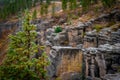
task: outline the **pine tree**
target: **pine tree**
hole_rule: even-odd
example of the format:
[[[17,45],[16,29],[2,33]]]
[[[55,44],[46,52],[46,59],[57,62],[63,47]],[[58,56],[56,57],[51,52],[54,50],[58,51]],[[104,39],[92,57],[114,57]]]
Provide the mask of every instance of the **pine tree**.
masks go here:
[[[40,7],[40,13],[42,17],[44,14],[44,5],[43,3]]]
[[[111,7],[118,1],[116,0],[101,0],[101,1],[103,5],[103,6],[107,7]]]
[[[56,15],[55,14],[55,3],[53,1],[52,8],[52,16]]]
[[[91,3],[91,0],[81,0],[81,4],[84,11],[87,10],[88,10],[89,7]]]
[[[73,0],[73,9],[77,8],[77,0]]]
[[[40,0],[40,4],[44,3],[43,2],[43,0]]]
[[[15,35],[11,35],[10,37],[11,41],[9,47],[8,52],[6,56],[6,58],[3,63],[0,67],[0,80],[39,80],[45,78],[45,76],[46,72],[44,68],[48,63],[45,59],[45,55],[44,54],[39,57],[38,59],[34,58],[33,57],[34,54],[38,52],[38,46],[35,42],[36,40],[36,36],[37,34],[35,30],[36,30],[36,29],[35,25],[31,24],[30,25],[31,20],[31,16],[26,11],[25,17],[23,23],[22,31],[20,31]]]
[[[69,6],[70,10],[72,10],[76,8],[77,6],[77,0],[69,0]]]
[[[67,2],[69,1],[66,0],[62,0],[62,9],[65,10],[67,9]]]
[[[48,13],[48,8],[49,4],[45,3],[44,10],[46,16]]]
[[[37,17],[37,13],[36,9],[35,9],[32,15],[32,19],[36,19]]]
[[[46,2],[49,6],[51,0],[46,0]]]

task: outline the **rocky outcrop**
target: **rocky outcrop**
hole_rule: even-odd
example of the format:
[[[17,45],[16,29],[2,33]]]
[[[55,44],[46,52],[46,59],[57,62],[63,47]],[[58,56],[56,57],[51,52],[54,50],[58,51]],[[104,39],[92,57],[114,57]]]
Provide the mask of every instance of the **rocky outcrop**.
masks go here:
[[[104,80],[120,80],[120,74],[119,73],[117,74],[109,74],[105,76],[104,75]]]
[[[117,23],[118,22],[120,21],[120,10],[118,9],[116,9],[107,14],[104,14],[95,19],[94,20],[94,21],[99,23],[100,22],[108,22],[112,21]]]
[[[107,44],[104,45],[100,45],[98,48],[92,47],[86,48],[84,51],[85,56],[86,72],[86,76],[91,76],[93,78],[97,77],[99,78],[103,78],[103,80],[105,75],[106,77],[106,74],[112,74],[120,72],[118,70],[120,69],[118,69],[120,65],[120,59],[119,61],[120,55],[120,44],[111,45]]]
[[[66,74],[67,75],[66,73],[68,73],[68,74],[72,72],[73,73],[77,72],[80,73],[82,72],[82,64],[79,63],[82,63],[82,56],[81,49],[77,48],[69,47],[54,46],[53,46],[50,52],[49,56],[50,64],[47,69],[48,69],[48,75],[51,77],[63,76],[62,77],[64,76],[64,78]]]

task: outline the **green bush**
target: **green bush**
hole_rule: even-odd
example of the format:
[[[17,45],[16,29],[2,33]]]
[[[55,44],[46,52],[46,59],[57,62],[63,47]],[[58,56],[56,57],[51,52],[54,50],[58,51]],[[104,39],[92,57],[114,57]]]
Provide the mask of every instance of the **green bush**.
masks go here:
[[[100,31],[103,27],[100,25],[95,25],[94,28],[97,32],[101,32]]]
[[[62,9],[65,10],[67,9],[67,4],[68,0],[62,0]]]
[[[37,17],[37,13],[36,9],[35,9],[32,15],[32,19],[36,19]]]
[[[0,65],[0,80],[43,80],[43,79],[45,80],[46,76],[46,70],[43,68],[48,65],[48,61],[46,61],[46,57],[45,52],[44,54],[43,52],[41,56],[37,58],[33,58],[33,54],[34,56],[37,52],[38,54],[38,49],[41,50],[39,47],[41,45],[36,44],[36,38],[37,34],[36,30],[36,26],[30,23],[31,21],[31,17],[33,17],[29,15],[28,12],[26,12],[25,17],[23,21],[23,23],[22,30],[16,33],[16,35],[11,35],[10,38],[11,41],[10,42],[7,54],[6,53],[6,57],[2,65]]]
[[[62,32],[62,28],[59,26],[58,25],[55,29],[55,33],[57,33]]]

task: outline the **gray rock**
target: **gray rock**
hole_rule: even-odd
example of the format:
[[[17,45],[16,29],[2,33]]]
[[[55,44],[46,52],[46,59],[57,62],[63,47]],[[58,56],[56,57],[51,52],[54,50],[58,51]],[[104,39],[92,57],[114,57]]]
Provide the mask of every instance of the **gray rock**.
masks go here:
[[[35,19],[37,20],[33,20],[31,23],[33,24],[37,24],[41,23],[42,20],[40,19]]]
[[[93,22],[95,21],[95,19],[91,19],[88,21]]]
[[[0,38],[2,38],[2,30],[0,28]]]
[[[58,20],[59,24],[61,24],[65,23],[67,19],[65,18],[60,18],[59,22]]]
[[[52,43],[51,43],[48,41],[45,42],[46,46],[51,46],[52,48]]]
[[[90,42],[94,42],[95,37],[94,39],[94,37],[85,36],[84,41]]]
[[[106,33],[111,32],[111,29],[110,28],[103,28],[105,29],[101,29],[100,34],[108,34]]]
[[[110,17],[110,14],[104,14],[100,15],[97,19],[96,17],[95,21],[108,21]]]
[[[88,80],[93,80],[92,77],[89,76],[85,79]]]
[[[55,33],[52,33],[51,36],[54,37],[58,34]]]
[[[120,11],[118,12],[114,15],[115,22],[119,22],[120,20]]]
[[[82,28],[85,26],[86,26],[83,22],[79,22],[77,26],[77,27]]]
[[[53,33],[54,33],[54,29],[52,28],[50,28],[46,30],[46,35],[49,36]]]
[[[92,31],[86,32],[86,36],[92,37],[96,37],[96,33],[97,35],[96,30],[94,30]]]
[[[117,74],[108,74],[103,78],[106,80],[120,80],[120,74],[119,73]]]
[[[44,31],[48,29],[48,28],[52,28],[51,23],[50,25],[49,21],[42,21],[41,23],[35,24],[37,25],[37,29],[38,31],[43,30]]]
[[[52,36],[47,36],[47,40],[51,42],[53,40]]]
[[[63,73],[61,76],[61,80],[81,80],[80,74],[75,72],[70,72],[68,73]]]
[[[98,52],[97,48],[91,47],[90,47],[85,50],[91,54],[96,54]]]
[[[92,26],[92,22],[89,21],[84,24],[87,26]]]
[[[81,44],[77,45],[78,48],[82,49],[83,48],[83,44]]]

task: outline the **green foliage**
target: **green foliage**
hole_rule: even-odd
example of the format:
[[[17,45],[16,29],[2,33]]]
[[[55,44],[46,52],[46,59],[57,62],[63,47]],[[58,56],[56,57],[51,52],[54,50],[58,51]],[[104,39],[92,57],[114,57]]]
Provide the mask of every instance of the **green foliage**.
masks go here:
[[[36,19],[37,17],[37,13],[36,9],[35,9],[32,15],[32,19]]]
[[[55,33],[57,33],[62,32],[62,28],[59,26],[58,25],[55,29]]]
[[[55,3],[53,3],[52,6],[52,16],[56,15],[55,14]]]
[[[51,2],[51,0],[46,0],[46,3],[49,5]]]
[[[44,3],[43,2],[43,0],[40,0],[40,4]]]
[[[48,6],[49,6],[46,2],[44,9],[46,16],[48,13]]]
[[[94,29],[98,32],[102,29],[102,26],[100,25],[95,25]]]
[[[44,3],[39,7],[41,8],[40,11],[41,16],[45,15],[43,14],[47,15],[48,14],[48,10],[49,4],[45,3]]]
[[[27,7],[29,9],[34,6],[39,2],[41,5],[41,9],[40,13],[41,15],[46,14],[48,14],[48,8],[51,2],[50,1],[52,0],[46,0],[46,3],[43,2],[43,0],[3,0],[4,6],[0,7],[0,19],[5,19],[10,16],[16,14],[20,11],[24,11]],[[93,3],[98,4],[96,3],[102,2],[103,6],[108,7],[106,8],[114,6],[118,0],[99,0],[101,1],[97,0],[61,0],[62,4],[62,8],[64,11],[67,10],[68,6],[70,10],[75,10],[73,9],[77,8],[79,2],[81,6],[82,4],[83,11],[85,11],[89,9],[89,8],[92,4]],[[55,8],[52,8],[52,11],[54,11]],[[68,4],[69,2],[69,6]],[[51,12],[53,13],[55,12]]]
[[[67,9],[67,4],[68,0],[62,0],[62,9],[65,10]]]
[[[87,10],[89,7],[91,3],[91,0],[81,0],[81,3],[83,10]]]
[[[77,8],[77,0],[73,0],[73,9]]]
[[[41,16],[43,16],[44,12],[44,5],[41,5],[40,9],[41,7],[40,12]]]
[[[68,10],[67,20],[67,24],[71,25],[73,23],[71,21],[73,17],[73,16]]]
[[[7,18],[7,17],[17,13],[20,11],[24,11],[27,7],[29,9],[30,8],[34,5],[35,7],[35,4],[40,0],[34,0],[34,3],[33,0],[4,0],[3,4],[4,3],[5,4],[1,7],[3,8],[0,8],[0,18],[5,19],[3,18]]]
[[[82,34],[83,39],[86,34],[84,31]]]
[[[72,10],[76,8],[77,6],[77,0],[69,0],[69,9]]]
[[[0,80],[37,80],[44,79],[46,75],[46,70],[44,69],[47,64],[48,66],[48,63],[45,58],[46,58],[45,53],[43,53],[38,59],[31,57],[37,53],[38,51],[39,45],[38,45],[35,43],[37,34],[35,30],[36,30],[36,26],[32,24],[30,24],[31,20],[31,16],[29,15],[27,11],[26,10],[24,21],[23,19],[23,24],[22,31],[20,31],[14,35],[10,35],[11,42],[10,43],[7,55],[6,54],[6,58],[3,63],[0,67]]]
[[[103,6],[108,7],[112,7],[116,2],[116,0],[101,0],[103,5]]]

